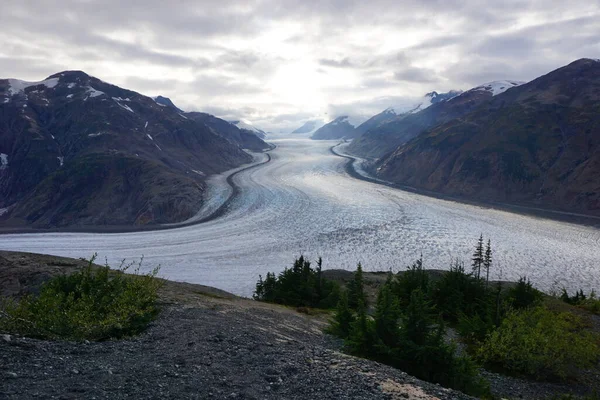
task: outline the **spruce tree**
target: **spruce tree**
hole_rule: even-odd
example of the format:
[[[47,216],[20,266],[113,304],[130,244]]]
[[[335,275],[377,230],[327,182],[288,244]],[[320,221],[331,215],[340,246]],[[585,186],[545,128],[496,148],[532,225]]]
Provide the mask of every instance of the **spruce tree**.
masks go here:
[[[488,239],[483,261],[483,265],[486,271],[486,288],[489,282],[489,276],[490,270],[492,263],[492,258],[491,241],[492,240]]]
[[[388,278],[388,282],[381,288],[378,294],[375,315],[375,330],[378,338],[384,347],[388,348],[392,348],[398,345],[399,339],[399,329],[400,309],[398,301],[391,288],[391,278]]]
[[[362,265],[359,263],[351,281],[348,284],[348,299],[349,305],[351,309],[358,310],[361,303],[365,308],[368,306],[366,296],[364,289],[363,276]]]
[[[347,291],[343,290],[340,296],[340,299],[337,305],[333,319],[331,324],[330,333],[331,333],[341,338],[346,339],[349,337],[352,326],[355,321],[354,315],[350,309],[348,305],[348,296]]]
[[[352,324],[348,340],[346,341],[346,345],[351,354],[368,358],[373,356],[373,346],[375,342],[375,335],[372,321],[368,316],[366,312],[366,307],[363,302],[360,302],[358,306],[356,319]]]
[[[484,251],[483,247],[484,247],[483,235],[481,234],[477,244],[474,254],[473,252],[472,265],[473,273],[479,280],[481,276],[481,269],[484,259]]]

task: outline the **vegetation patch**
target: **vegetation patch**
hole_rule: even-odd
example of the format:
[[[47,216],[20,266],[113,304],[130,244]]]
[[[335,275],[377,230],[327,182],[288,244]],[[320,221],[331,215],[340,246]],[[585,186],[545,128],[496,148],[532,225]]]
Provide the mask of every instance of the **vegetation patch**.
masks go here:
[[[87,267],[73,274],[54,277],[43,285],[38,296],[29,296],[18,301],[3,299],[0,304],[0,331],[34,337],[50,339],[95,340],[103,340],[141,333],[158,313],[157,292],[162,283],[156,277],[158,268],[147,274],[140,274],[143,258],[139,263],[126,265],[122,263],[118,270],[111,270],[109,266],[97,267],[93,266],[96,256],[90,259]],[[124,273],[133,267],[133,274]]]

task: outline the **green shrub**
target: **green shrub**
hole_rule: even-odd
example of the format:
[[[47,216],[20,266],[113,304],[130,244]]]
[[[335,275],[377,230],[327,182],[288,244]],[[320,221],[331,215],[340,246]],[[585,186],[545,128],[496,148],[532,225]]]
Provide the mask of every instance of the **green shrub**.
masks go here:
[[[142,261],[138,263],[133,275],[123,273],[134,264],[124,266],[122,262],[118,271],[111,271],[108,265],[98,268],[92,266],[96,256],[89,260],[89,265],[84,269],[69,275],[58,276],[44,283],[38,297],[28,296],[18,302],[4,300],[0,314],[0,331],[42,338],[50,338],[101,340],[126,336],[141,332],[157,314],[157,293],[161,282],[155,278],[158,268],[148,274],[140,275],[139,271]]]
[[[522,310],[514,310],[509,312],[499,328],[488,336],[486,340],[478,350],[477,355],[480,360],[488,365],[498,367],[510,373],[530,376],[540,379],[557,377],[563,379],[571,375],[576,368],[584,368],[593,366],[600,356],[599,340],[598,336],[586,331],[582,319],[571,313],[554,313],[542,307],[536,307]]]

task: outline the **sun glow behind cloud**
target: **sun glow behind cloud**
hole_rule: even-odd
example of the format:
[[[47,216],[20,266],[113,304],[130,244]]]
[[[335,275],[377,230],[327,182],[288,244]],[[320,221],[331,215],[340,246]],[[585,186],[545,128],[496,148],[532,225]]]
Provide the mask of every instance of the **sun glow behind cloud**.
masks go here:
[[[432,90],[466,89],[491,80],[504,79],[529,80],[581,57],[597,57],[600,52],[600,4],[584,0],[564,2],[542,0],[508,0],[504,2],[482,2],[478,0],[449,0],[445,2],[381,0],[366,2],[341,1],[205,0],[201,4],[188,0],[173,3],[156,0],[125,4],[118,0],[95,2],[37,0],[35,6],[19,0],[4,0],[0,17],[0,66],[3,76],[36,81],[64,69],[81,69],[106,81],[150,95],[163,94],[185,109],[206,111],[231,119],[247,119],[260,128],[277,131],[295,129],[308,119],[323,118],[330,119],[342,113],[367,116]]]

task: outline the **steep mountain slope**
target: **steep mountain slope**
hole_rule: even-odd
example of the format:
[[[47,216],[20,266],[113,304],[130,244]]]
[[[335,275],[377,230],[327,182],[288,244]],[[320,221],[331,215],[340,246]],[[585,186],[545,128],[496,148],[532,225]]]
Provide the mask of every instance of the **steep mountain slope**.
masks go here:
[[[348,116],[340,116],[331,121],[315,131],[312,136],[312,139],[321,140],[327,140],[345,138],[349,138],[354,137],[355,128],[348,120]]]
[[[312,120],[305,122],[302,126],[292,132],[292,134],[296,134],[309,133],[314,131],[322,126],[323,126],[323,121],[319,120]]]
[[[400,116],[404,116],[410,114],[414,114],[427,108],[431,105],[439,102],[447,100],[462,93],[461,91],[452,91],[445,93],[438,93],[434,91],[427,94],[417,102],[412,104],[408,104],[390,107],[359,125],[356,129],[355,137],[359,137],[368,131],[376,128],[383,124],[396,120]]]
[[[156,103],[163,106],[170,107],[181,113],[184,111],[175,106],[175,104],[169,98],[165,97],[158,95],[160,96],[153,97]]]
[[[269,148],[269,145],[260,138],[256,132],[238,128],[237,126],[231,123],[207,113],[197,112],[185,113],[185,116],[193,120],[201,123],[213,129],[218,134],[232,142],[239,145],[243,148],[255,151],[261,151]]]
[[[545,207],[600,215],[600,93],[600,60],[582,59],[523,85],[497,95],[490,101],[462,118],[454,119],[427,131],[382,160],[377,175],[388,180],[434,191],[480,199],[538,205]]]
[[[266,132],[250,124],[240,120],[236,120],[238,121],[231,121],[231,123],[240,129],[251,133],[257,136],[261,139],[264,139],[266,136]]]
[[[50,76],[46,81],[30,83],[16,80],[0,80],[0,152],[3,156],[0,171],[0,208],[8,208],[0,218],[1,225],[49,227],[92,225],[130,225],[181,221],[193,215],[200,207],[205,177],[250,161],[250,156],[203,124],[193,121],[173,108],[159,105],[151,98],[107,83],[78,71],[67,71]]]
[[[377,125],[367,130],[350,144],[348,151],[365,158],[378,158],[383,156],[415,137],[425,130],[439,124],[465,115],[493,97],[502,90],[506,90],[514,85],[500,85],[496,83],[489,83],[462,93],[453,90],[440,96],[434,91],[437,96],[433,97],[430,105],[425,104],[408,112],[394,116],[390,114],[388,119]]]

